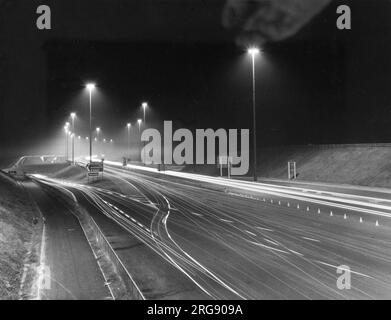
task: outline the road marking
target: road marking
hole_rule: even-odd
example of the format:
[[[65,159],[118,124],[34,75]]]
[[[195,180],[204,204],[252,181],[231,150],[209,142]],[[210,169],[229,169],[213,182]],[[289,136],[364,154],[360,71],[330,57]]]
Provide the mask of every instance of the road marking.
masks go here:
[[[194,213],[196,212],[191,212],[191,214],[201,217],[204,215],[196,213]]]
[[[264,238],[264,240],[274,245],[279,246],[279,244],[278,243],[273,241],[266,238]]]
[[[374,278],[368,275],[354,271],[345,269],[343,268],[341,268],[337,266],[333,265],[320,261],[315,261],[323,265],[331,267],[336,269],[340,268],[340,269],[345,271],[349,271],[354,274],[361,275],[361,276],[369,278],[374,279]]]
[[[288,249],[289,251],[300,256],[302,256],[304,255],[300,253],[290,249]]]
[[[45,268],[46,258],[46,228],[45,224],[43,225],[42,234],[41,246],[40,259],[40,263],[38,269],[38,282],[37,286],[38,294],[38,300],[42,300],[42,287],[44,276],[43,271],[44,273]]]
[[[245,232],[253,236],[255,236],[257,235],[252,232],[247,230],[245,230],[245,231]]]
[[[274,230],[266,228],[260,227],[255,227],[258,229],[271,232],[274,232]]]
[[[220,220],[227,223],[233,223],[233,221],[220,218],[219,220]]]
[[[305,237],[301,237],[304,239],[315,242],[319,242],[321,241],[316,239]]]
[[[283,253],[289,254],[289,252],[275,248],[259,243],[251,241],[247,241],[257,246],[265,248],[271,250]]]

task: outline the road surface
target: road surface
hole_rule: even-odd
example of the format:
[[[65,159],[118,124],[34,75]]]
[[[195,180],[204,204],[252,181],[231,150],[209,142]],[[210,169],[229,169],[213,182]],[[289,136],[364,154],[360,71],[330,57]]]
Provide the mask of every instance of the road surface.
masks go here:
[[[38,284],[37,283],[38,295],[38,299],[49,300],[95,300],[112,299],[109,289],[105,284],[105,280],[95,258],[91,248],[77,219],[68,208],[64,207],[62,203],[44,191],[37,185],[31,182],[24,182],[23,184],[35,201],[45,220],[44,230],[41,251]]]
[[[86,197],[101,213],[117,222],[177,270],[178,275],[184,276],[198,288],[197,297],[202,294],[211,299],[391,299],[391,235],[389,226],[391,214],[390,200],[360,194],[316,191],[313,186],[296,187],[225,180],[217,178],[179,173],[161,174],[152,169],[129,166],[125,169],[112,162],[105,172],[106,177],[119,180],[129,186],[129,193],[123,194],[99,188],[35,176],[47,183],[67,188],[79,197]],[[342,290],[337,287],[337,279],[350,269],[351,288]]]

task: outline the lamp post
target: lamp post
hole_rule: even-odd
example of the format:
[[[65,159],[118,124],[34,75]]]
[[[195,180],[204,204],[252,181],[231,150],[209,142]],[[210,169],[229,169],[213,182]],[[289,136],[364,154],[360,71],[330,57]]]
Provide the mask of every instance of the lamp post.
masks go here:
[[[95,88],[95,84],[91,83],[87,83],[86,87],[89,92],[89,144],[90,164],[92,160],[92,92]]]
[[[131,123],[127,123],[127,132],[128,136],[127,137],[128,151],[130,154],[130,135]]]
[[[68,140],[69,126],[69,122],[66,122],[65,127],[64,125],[65,137],[65,158],[67,162],[68,159]]]
[[[97,127],[96,130],[97,138],[96,136],[97,145],[96,143],[97,149],[98,155],[99,153],[99,147],[98,149],[99,143],[99,139],[100,127]]]
[[[139,132],[140,138],[140,143],[141,141],[141,126],[142,120],[140,119],[137,120]],[[140,149],[141,147],[141,142],[140,144]],[[141,156],[141,151],[140,153],[140,158]]]
[[[74,122],[76,115],[77,114],[73,112],[70,116],[71,116],[72,124],[72,133],[73,131],[72,140],[72,163],[74,166],[75,162],[74,158],[75,144],[75,133]]]
[[[145,129],[146,127],[146,108],[148,107],[148,103],[147,102],[143,102],[142,104],[143,112],[143,118]],[[144,166],[145,164],[145,140],[143,144],[144,146],[143,150],[144,154]]]
[[[254,172],[253,173],[253,177],[254,181],[257,181],[257,152],[256,131],[256,102],[255,81],[255,59],[256,57],[260,52],[259,48],[253,47],[248,49],[248,54],[250,54],[252,59],[252,97],[253,119],[253,168]]]

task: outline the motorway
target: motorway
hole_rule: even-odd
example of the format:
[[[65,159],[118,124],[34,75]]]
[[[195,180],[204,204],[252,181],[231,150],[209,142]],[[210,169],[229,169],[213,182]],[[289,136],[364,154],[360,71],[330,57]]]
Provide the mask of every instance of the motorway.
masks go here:
[[[159,173],[153,169],[128,165],[127,169],[114,162],[109,162],[104,175],[128,186],[129,191],[125,194],[97,187],[52,179],[38,175],[34,177],[44,182],[73,192],[79,200],[84,196],[103,214],[115,221],[136,237],[195,285],[198,291],[195,298],[226,299],[391,299],[391,235],[390,231],[391,203],[387,198],[374,197],[369,194],[321,191],[310,185],[290,186],[262,183],[258,184],[175,172]],[[342,290],[337,287],[338,269],[341,265],[342,272],[350,270],[351,288]]]
[[[23,182],[23,186],[31,196],[35,203],[45,222],[43,229],[43,237],[41,246],[40,261],[40,265],[38,269],[37,290],[37,299],[42,300],[101,300],[112,299],[111,293],[105,284],[105,280],[93,252],[77,219],[70,210],[54,197],[49,195],[37,185],[31,182]]]

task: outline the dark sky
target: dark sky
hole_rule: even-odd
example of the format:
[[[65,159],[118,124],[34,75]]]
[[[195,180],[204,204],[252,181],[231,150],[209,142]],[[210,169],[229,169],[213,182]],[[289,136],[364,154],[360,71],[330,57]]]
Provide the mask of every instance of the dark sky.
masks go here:
[[[93,79],[99,86],[94,98],[94,124],[103,127],[107,134],[115,135],[124,124],[141,116],[139,106],[144,99],[152,105],[148,117],[150,123],[157,127],[164,120],[173,120],[177,127],[202,128],[251,128],[251,63],[244,49],[235,45],[235,34],[222,28],[221,17],[224,1],[172,0],[97,0],[91,1],[61,0],[45,2],[52,8],[53,30],[39,32],[35,27],[37,1],[2,0],[0,24],[1,146],[24,145],[56,133],[62,126],[69,112],[74,111],[86,121],[87,96],[82,84]],[[388,0],[356,0],[352,1],[335,1],[294,37],[283,42],[265,44],[262,57],[257,64],[257,103],[260,145],[379,142],[389,142],[391,138],[391,105],[390,60],[391,46],[390,5]],[[339,31],[335,26],[337,4],[350,3],[353,11],[353,28],[349,31]]]

